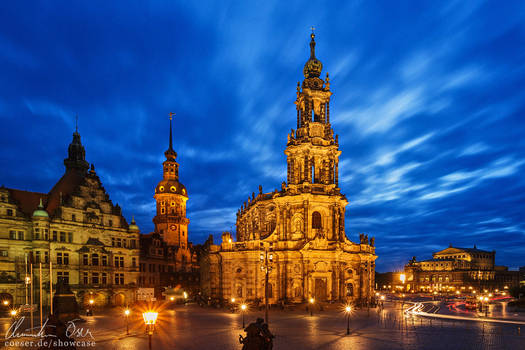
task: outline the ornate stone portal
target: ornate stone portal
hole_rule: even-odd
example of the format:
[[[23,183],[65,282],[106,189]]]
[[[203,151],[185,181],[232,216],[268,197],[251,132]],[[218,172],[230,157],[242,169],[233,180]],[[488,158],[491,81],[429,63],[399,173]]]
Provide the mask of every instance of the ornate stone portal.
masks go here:
[[[246,301],[264,298],[265,291],[264,287],[265,275],[260,258],[261,252],[269,249],[273,259],[268,286],[270,302],[302,302],[311,297],[319,301],[338,301],[367,300],[372,294],[376,256],[373,241],[362,235],[359,244],[351,242],[345,234],[344,223],[345,207],[349,203],[338,187],[338,160],[340,153],[337,134],[335,138],[330,122],[330,85],[328,73],[325,80],[319,79],[323,65],[315,56],[315,41],[312,33],[310,45],[311,56],[304,66],[304,79],[302,86],[298,82],[296,103],[297,115],[297,130],[291,130],[285,151],[287,158],[287,182],[282,182],[281,189],[264,194],[261,185],[257,195],[253,193],[237,212],[236,242],[230,233],[223,233],[221,246],[217,246],[208,241],[201,259],[201,284],[203,293],[209,297],[229,299],[233,297]]]

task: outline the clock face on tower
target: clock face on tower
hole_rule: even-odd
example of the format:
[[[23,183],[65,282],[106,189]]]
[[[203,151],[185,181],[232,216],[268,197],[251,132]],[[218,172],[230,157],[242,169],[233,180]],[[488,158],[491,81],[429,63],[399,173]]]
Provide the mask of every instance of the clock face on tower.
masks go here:
[[[172,225],[174,224],[170,225],[170,229],[173,230],[177,229],[176,228],[176,225]]]

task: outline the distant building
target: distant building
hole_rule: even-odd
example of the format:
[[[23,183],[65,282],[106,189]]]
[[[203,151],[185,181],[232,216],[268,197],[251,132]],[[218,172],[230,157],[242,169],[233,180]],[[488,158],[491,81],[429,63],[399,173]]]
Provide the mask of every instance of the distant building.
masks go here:
[[[165,289],[171,287],[178,287],[194,293],[198,288],[199,282],[199,273],[197,257],[197,250],[188,240],[188,228],[189,220],[186,216],[186,203],[188,196],[186,188],[179,180],[179,165],[176,161],[177,153],[173,150],[171,116],[170,118],[170,126],[169,147],[165,154],[166,159],[163,163],[163,179],[156,185],[154,197],[156,201],[156,215],[153,219],[155,226],[154,232],[141,236],[140,278],[139,283],[141,287],[156,287],[155,293],[156,297],[161,297]]]
[[[525,266],[523,266],[519,268],[520,280],[520,285],[525,285]]]
[[[417,261],[415,257],[405,266],[404,272],[395,274],[392,282],[393,288],[405,291],[432,291],[449,292],[467,290],[482,290],[486,289],[493,290],[497,289],[502,290],[510,288],[518,284],[518,271],[508,271],[508,267],[495,265],[495,251],[486,251],[475,248],[460,248],[451,246],[433,254],[433,259]]]
[[[330,98],[332,94],[328,74],[325,80],[319,79],[323,65],[315,56],[315,41],[312,33],[310,45],[311,55],[303,70],[305,78],[302,84],[297,86],[297,130],[289,133],[285,152],[287,159],[287,182],[283,182],[281,188],[264,194],[260,185],[258,194],[253,193],[237,212],[236,239],[229,232],[223,233],[221,245],[214,245],[212,239],[208,240],[201,258],[201,279],[202,293],[210,298],[248,300],[265,300],[265,271],[269,271],[267,292],[270,303],[300,303],[312,298],[320,302],[329,301],[365,301],[371,297],[374,284],[375,258],[374,239],[362,234],[358,244],[349,240],[345,231],[345,212],[348,201],[345,195],[340,192],[338,170],[340,151],[338,141],[330,123]]]
[[[16,304],[25,304],[30,298],[26,299],[26,289],[24,281],[30,274],[29,265],[33,264],[34,293],[38,294],[39,263],[42,263],[44,292],[43,296],[44,304],[49,305],[50,264],[52,264],[52,280],[55,285],[60,278],[67,282],[81,304],[86,303],[88,299],[94,299],[96,305],[115,304],[123,304],[134,301],[134,293],[139,272],[138,268],[139,252],[139,230],[133,221],[128,225],[119,206],[112,203],[92,165],[90,170],[78,131],[73,132],[73,140],[68,149],[68,156],[64,161],[66,172],[48,193],[40,193],[0,187],[0,299],[10,301]]]

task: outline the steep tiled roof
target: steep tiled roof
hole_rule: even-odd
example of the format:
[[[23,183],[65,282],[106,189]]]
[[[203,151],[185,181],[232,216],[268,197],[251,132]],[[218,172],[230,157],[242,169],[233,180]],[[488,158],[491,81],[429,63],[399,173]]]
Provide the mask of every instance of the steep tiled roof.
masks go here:
[[[39,204],[40,198],[42,198],[43,202],[47,202],[48,195],[43,193],[33,192],[14,189],[8,189],[10,193],[10,197],[14,199],[20,210],[26,215],[31,216],[33,212],[37,208]]]
[[[64,198],[72,193],[84,180],[84,176],[79,172],[74,170],[72,171],[67,171],[55,185],[49,193],[49,198],[48,202],[46,206],[46,210],[50,216],[54,214],[55,210],[60,206],[60,195],[61,193],[63,198]]]

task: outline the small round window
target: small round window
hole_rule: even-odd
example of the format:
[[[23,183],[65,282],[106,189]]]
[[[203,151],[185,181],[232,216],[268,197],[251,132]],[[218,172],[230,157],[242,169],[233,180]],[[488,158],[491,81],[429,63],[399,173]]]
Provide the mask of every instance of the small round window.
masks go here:
[[[175,206],[175,202],[173,201],[169,204],[173,207]]]
[[[176,187],[175,186],[171,186],[170,189],[171,192],[176,192]]]
[[[159,189],[162,193],[164,190],[164,186],[160,186]]]

